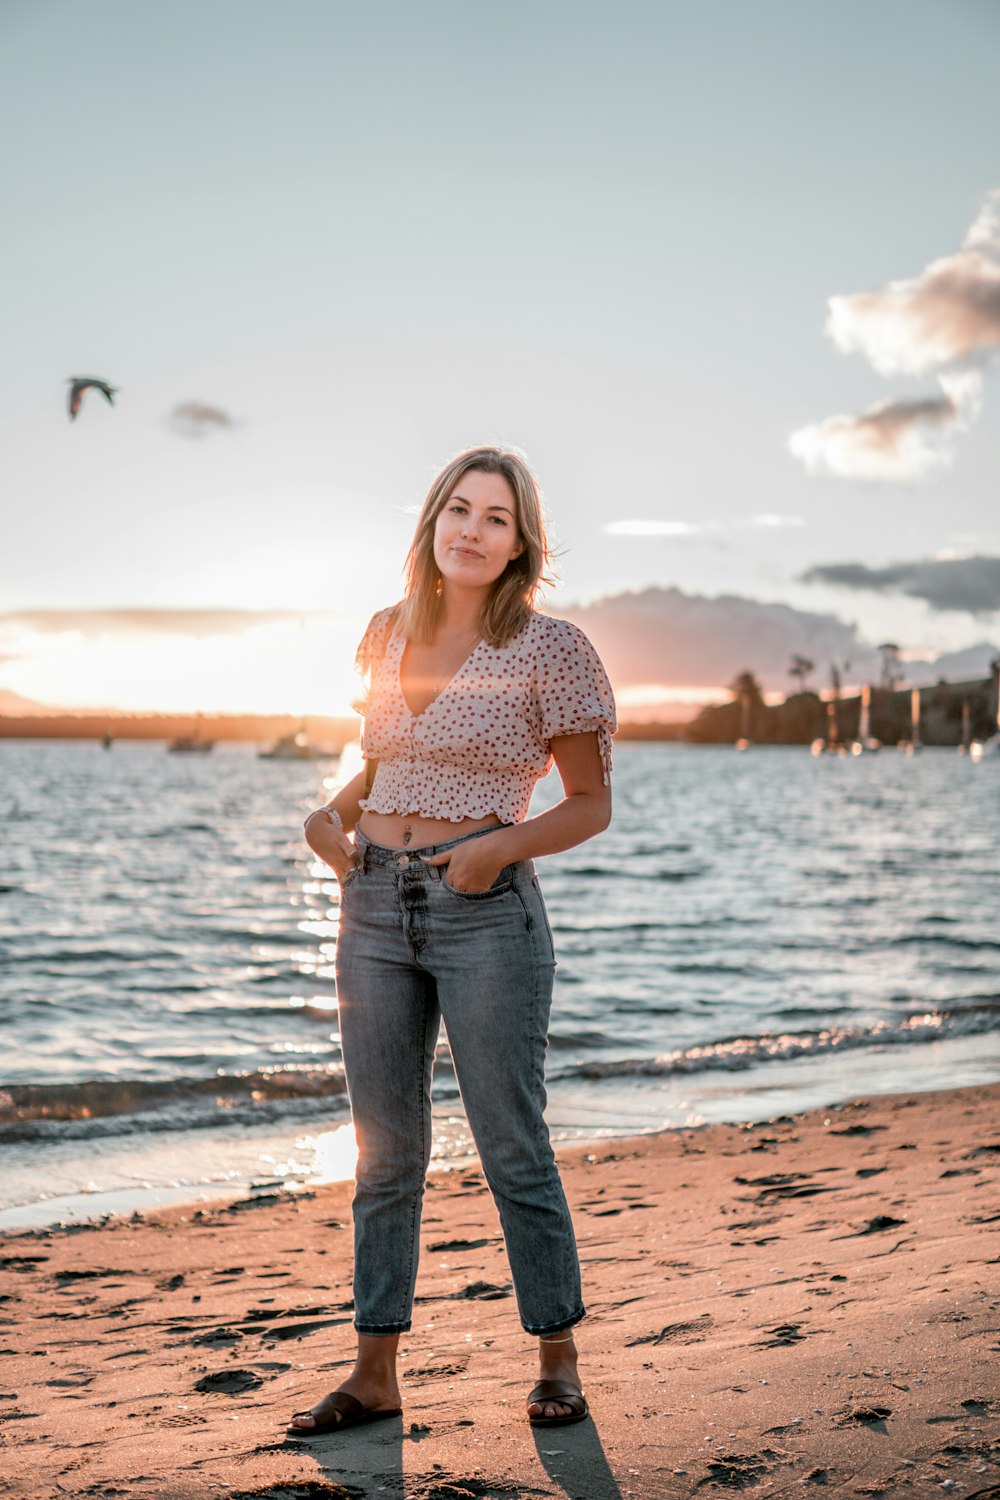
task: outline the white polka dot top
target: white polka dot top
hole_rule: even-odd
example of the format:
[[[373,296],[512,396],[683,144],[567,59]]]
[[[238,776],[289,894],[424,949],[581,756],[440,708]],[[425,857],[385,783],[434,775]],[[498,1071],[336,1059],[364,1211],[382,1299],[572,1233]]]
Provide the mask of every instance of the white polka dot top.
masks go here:
[[[363,714],[362,750],[379,764],[369,797],[359,805],[373,812],[407,814],[456,821],[496,814],[502,823],[518,823],[526,818],[534,784],[552,768],[550,740],[556,736],[596,731],[606,784],[610,784],[611,738],[617,727],[614,696],[602,663],[586,635],[572,623],[534,612],[520,635],[499,648],[481,640],[448,683],[419,715],[412,714],[404,698],[399,673],[406,639],[393,629],[392,609],[375,614],[358,649],[359,665],[371,664],[366,697],[357,705]]]

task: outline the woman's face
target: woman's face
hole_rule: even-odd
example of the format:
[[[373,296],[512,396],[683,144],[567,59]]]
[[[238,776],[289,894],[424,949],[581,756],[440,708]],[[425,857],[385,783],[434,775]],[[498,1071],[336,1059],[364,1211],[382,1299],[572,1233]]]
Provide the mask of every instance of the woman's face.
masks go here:
[[[467,586],[489,586],[499,579],[510,561],[525,550],[517,529],[515,497],[507,481],[502,475],[473,470],[465,473],[456,484],[436,518],[434,536],[434,558],[443,579]]]

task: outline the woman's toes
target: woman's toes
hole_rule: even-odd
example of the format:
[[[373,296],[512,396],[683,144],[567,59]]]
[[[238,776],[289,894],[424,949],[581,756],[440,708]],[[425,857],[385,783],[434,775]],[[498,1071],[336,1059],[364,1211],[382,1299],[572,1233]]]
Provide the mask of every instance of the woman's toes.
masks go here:
[[[548,1418],[555,1416],[564,1416],[570,1414],[570,1409],[564,1405],[548,1403],[544,1405],[538,1402],[531,1402],[528,1406],[528,1412],[530,1416],[544,1416]]]
[[[327,1400],[308,1411],[294,1413],[292,1418],[291,1425],[304,1431],[310,1431],[315,1428],[319,1420],[327,1420],[332,1416],[333,1420],[338,1423],[341,1421],[341,1413],[335,1407],[331,1412]]]

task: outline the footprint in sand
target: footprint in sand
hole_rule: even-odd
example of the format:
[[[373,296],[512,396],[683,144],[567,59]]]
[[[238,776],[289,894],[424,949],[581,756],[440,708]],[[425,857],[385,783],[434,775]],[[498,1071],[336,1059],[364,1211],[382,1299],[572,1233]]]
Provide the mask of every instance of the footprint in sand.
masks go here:
[[[720,1456],[708,1464],[708,1475],[706,1480],[702,1482],[734,1489],[753,1487],[770,1472],[769,1466],[764,1457],[760,1455],[729,1454]]]
[[[202,1392],[235,1395],[260,1387],[263,1383],[262,1379],[251,1371],[244,1369],[236,1369],[213,1372],[196,1381],[195,1389]]]
[[[223,1347],[231,1346],[241,1341],[244,1336],[240,1331],[225,1327],[206,1330],[191,1341],[194,1346]]]
[[[755,1347],[766,1348],[789,1347],[803,1340],[808,1336],[801,1332],[802,1325],[796,1324],[784,1324],[765,1330],[769,1337],[756,1343]]]
[[[657,1345],[668,1342],[681,1342],[686,1344],[703,1341],[713,1321],[711,1314],[703,1314],[699,1319],[688,1322],[681,1322],[664,1326],[660,1331],[626,1340],[626,1347],[633,1347],[644,1344]]]
[[[890,1215],[879,1215],[872,1218],[864,1227],[857,1231],[853,1237],[859,1237],[870,1234],[883,1232],[889,1229],[902,1226],[908,1222],[904,1219],[896,1218]]]
[[[479,1281],[467,1286],[458,1292],[452,1294],[456,1299],[494,1300],[511,1296],[512,1287],[502,1286]]]
[[[892,1415],[891,1409],[883,1406],[868,1406],[855,1408],[842,1416],[839,1420],[839,1425],[860,1424],[883,1432],[887,1430],[884,1424],[886,1419]]]

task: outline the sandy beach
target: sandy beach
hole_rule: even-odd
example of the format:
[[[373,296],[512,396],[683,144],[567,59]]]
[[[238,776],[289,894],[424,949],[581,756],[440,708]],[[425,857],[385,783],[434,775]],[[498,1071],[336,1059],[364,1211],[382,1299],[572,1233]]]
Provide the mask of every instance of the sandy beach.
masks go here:
[[[559,1153],[579,1235],[589,1313],[578,1335],[593,1420],[563,1429],[530,1429],[523,1400],[535,1377],[531,1343],[518,1324],[496,1214],[478,1170],[436,1174],[427,1187],[414,1330],[402,1341],[403,1419],[301,1442],[285,1439],[286,1417],[337,1384],[352,1357],[350,1183],[295,1196],[275,1195],[72,1228],[11,1234],[2,1241],[1,1467],[11,1496],[269,1497],[405,1496],[412,1500],[552,1496],[599,1500],[725,1493],[897,1496],[1000,1495],[1000,1085],[856,1101],[846,1106],[747,1126],[707,1126]]]

